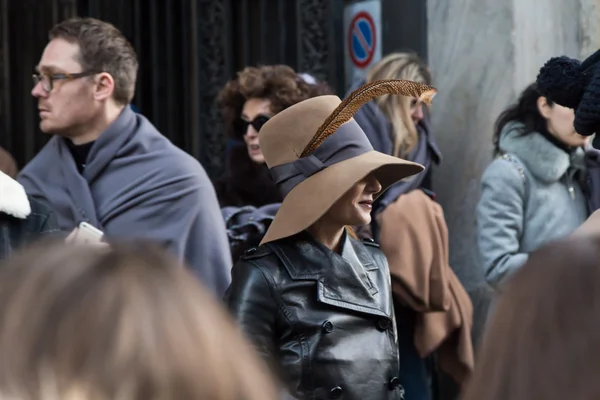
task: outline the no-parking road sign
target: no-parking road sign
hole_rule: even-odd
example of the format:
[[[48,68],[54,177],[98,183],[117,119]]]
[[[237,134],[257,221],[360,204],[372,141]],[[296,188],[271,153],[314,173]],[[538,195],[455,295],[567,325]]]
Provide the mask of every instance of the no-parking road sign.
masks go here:
[[[377,42],[379,39],[377,36],[375,24],[371,15],[368,12],[362,11],[356,14],[350,24],[348,31],[348,45],[350,57],[354,65],[359,68],[363,68],[369,65],[374,55]]]
[[[344,25],[346,42],[344,47],[346,83],[349,84],[358,76],[363,76],[368,69],[381,58],[381,5],[380,0],[367,0],[349,4],[345,6],[344,13]]]

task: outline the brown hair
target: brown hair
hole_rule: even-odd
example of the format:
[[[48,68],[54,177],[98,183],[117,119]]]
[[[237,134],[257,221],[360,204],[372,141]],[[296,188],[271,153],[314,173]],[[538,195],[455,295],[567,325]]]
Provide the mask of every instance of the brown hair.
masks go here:
[[[284,65],[268,65],[255,67],[247,67],[238,73],[236,78],[228,82],[218,95],[218,100],[225,122],[228,134],[235,138],[235,123],[240,117],[243,106],[246,100],[253,98],[269,100],[271,112],[275,114],[299,102],[314,96],[314,88],[298,75],[291,67]]]
[[[577,238],[552,243],[531,254],[528,263],[510,279],[495,306],[484,337],[474,373],[463,400],[528,400],[532,399],[559,400],[565,399],[576,400],[600,398],[600,383],[596,375],[600,365],[600,238]]]
[[[109,400],[116,399],[139,400],[197,400],[204,399],[227,400],[273,400],[277,398],[274,387],[262,364],[238,331],[227,314],[189,272],[161,250],[147,245],[118,246],[108,249],[44,243],[39,244],[16,256],[0,269],[0,397],[24,400]]]
[[[138,62],[136,54],[131,44],[116,27],[109,23],[91,18],[71,18],[56,25],[49,31],[49,40],[62,39],[79,45],[79,61],[84,71],[107,72],[113,77],[115,83],[113,97],[118,104],[124,105],[130,103],[134,95],[138,68]]]
[[[227,83],[218,96],[218,100],[223,116],[227,134],[232,138],[240,139],[239,133],[236,129],[246,99],[254,98],[270,100],[270,111],[275,114],[299,102],[318,95],[324,94],[330,89],[324,84],[317,81],[318,85],[310,85],[289,66],[281,65],[248,67],[238,73],[236,78]],[[266,164],[258,164],[249,157],[247,149],[241,144],[232,148],[228,157],[226,171],[214,183],[221,206],[260,206],[283,201],[281,195],[274,182]]]

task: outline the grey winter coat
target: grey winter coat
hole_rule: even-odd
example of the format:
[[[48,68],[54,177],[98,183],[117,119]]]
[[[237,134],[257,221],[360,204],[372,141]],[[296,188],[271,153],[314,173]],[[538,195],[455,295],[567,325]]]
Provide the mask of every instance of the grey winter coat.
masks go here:
[[[217,298],[221,298],[230,282],[232,261],[224,223],[214,188],[205,171],[198,161],[174,145],[154,127],[147,118],[125,107],[119,116],[96,140],[87,157],[85,169],[80,173],[70,151],[66,139],[55,135],[25,167],[17,178],[31,197],[40,199],[51,207],[55,213],[59,227],[68,232],[84,221],[103,231],[108,241],[133,240],[150,240],[163,245],[193,269],[202,282]]]
[[[501,134],[499,145],[500,149],[506,156],[497,158],[488,166],[483,175],[481,185],[481,195],[477,208],[477,220],[478,244],[486,279],[490,285],[496,287],[527,261],[528,254],[549,241],[569,235],[584,222],[589,214],[586,200],[577,177],[584,169],[584,152],[582,148],[570,154],[556,146],[539,133],[521,135],[518,124],[509,124]]]

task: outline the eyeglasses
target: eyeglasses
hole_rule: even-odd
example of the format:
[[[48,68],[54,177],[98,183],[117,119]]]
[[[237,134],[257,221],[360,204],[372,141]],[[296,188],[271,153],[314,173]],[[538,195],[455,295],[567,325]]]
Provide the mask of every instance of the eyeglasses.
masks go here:
[[[263,126],[271,117],[264,115],[258,115],[251,121],[247,121],[241,118],[236,121],[236,125],[235,129],[239,137],[243,137],[247,132],[248,126],[251,125],[258,133]]]
[[[41,73],[37,74],[33,74],[32,79],[33,77],[34,86],[41,82],[42,84],[42,88],[48,93],[52,91],[53,87],[53,82],[56,80],[71,80],[94,75],[99,73],[90,71],[89,72],[73,73],[74,74],[67,73],[49,74]]]

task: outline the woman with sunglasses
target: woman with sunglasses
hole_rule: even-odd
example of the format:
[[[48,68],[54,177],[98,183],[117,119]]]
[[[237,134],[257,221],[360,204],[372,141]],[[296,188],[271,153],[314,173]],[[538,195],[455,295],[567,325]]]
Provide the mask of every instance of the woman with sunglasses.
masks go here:
[[[311,85],[291,68],[284,65],[268,65],[270,66],[248,67],[238,73],[236,78],[227,83],[218,96],[218,100],[224,120],[228,136],[232,139],[229,149],[226,171],[215,183],[217,194],[222,207],[229,206],[241,207],[248,206],[258,207],[269,204],[281,202],[281,198],[265,164],[261,149],[258,143],[258,131],[273,116],[283,110],[301,101],[322,93],[322,84]]]
[[[227,228],[233,260],[237,260],[246,249],[257,246],[277,211],[282,200],[266,165],[258,140],[258,133],[264,124],[277,113],[307,98],[332,93],[328,85],[304,74],[298,74],[290,67],[283,65],[249,67],[239,72],[236,78],[228,83],[221,92],[218,98],[231,144],[229,148],[226,172],[215,182],[215,186]]]

